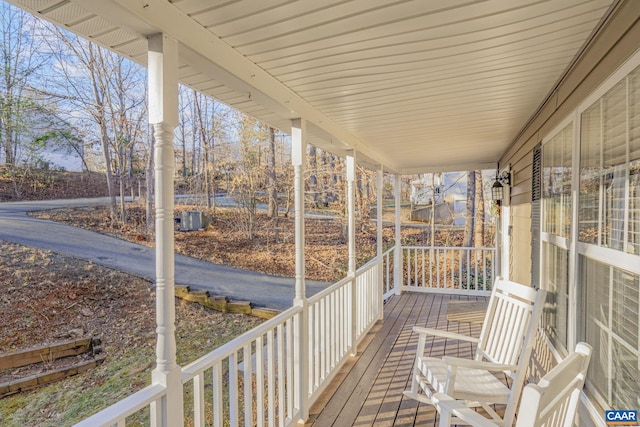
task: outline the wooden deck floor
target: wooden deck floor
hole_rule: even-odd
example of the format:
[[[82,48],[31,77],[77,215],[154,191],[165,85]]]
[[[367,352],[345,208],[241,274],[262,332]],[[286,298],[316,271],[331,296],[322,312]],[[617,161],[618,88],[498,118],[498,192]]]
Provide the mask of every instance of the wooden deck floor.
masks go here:
[[[478,301],[486,298],[409,293],[399,296],[395,296],[385,305],[384,320],[377,323],[358,349],[358,355],[346,364],[329,388],[310,410],[310,418],[307,425],[316,427],[333,426],[339,427],[350,426],[437,426],[437,414],[434,408],[405,397],[402,392],[410,386],[409,380],[418,337],[412,333],[412,327],[417,325],[449,330],[478,337],[481,325],[464,322],[447,321],[447,309],[449,301],[456,300]],[[471,344],[441,339],[432,339],[427,345],[432,356],[450,355],[464,357],[470,357],[474,350]]]

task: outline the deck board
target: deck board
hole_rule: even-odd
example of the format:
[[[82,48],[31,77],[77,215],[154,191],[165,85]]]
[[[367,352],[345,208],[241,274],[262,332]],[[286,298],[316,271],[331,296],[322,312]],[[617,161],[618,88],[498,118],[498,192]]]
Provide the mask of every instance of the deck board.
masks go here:
[[[410,377],[417,344],[417,336],[411,332],[416,325],[448,330],[479,336],[480,325],[463,322],[447,321],[447,307],[450,300],[477,301],[485,298],[451,296],[439,294],[407,293],[393,297],[385,306],[384,321],[379,321],[365,339],[358,350],[358,355],[347,363],[328,389],[311,408],[309,420],[306,425],[315,427],[372,426],[437,426],[437,413],[433,407],[405,397],[402,392],[410,387]],[[431,337],[426,341],[430,356],[440,357],[444,354],[469,358],[475,349],[471,344]]]

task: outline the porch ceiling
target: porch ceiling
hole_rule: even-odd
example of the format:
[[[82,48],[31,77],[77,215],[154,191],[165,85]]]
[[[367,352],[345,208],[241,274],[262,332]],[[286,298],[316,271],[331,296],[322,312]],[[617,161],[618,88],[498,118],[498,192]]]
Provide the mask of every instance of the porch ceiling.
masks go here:
[[[310,143],[342,155],[346,149],[356,149],[360,157],[372,163],[382,163],[388,169],[403,173],[493,166],[565,72],[615,0],[447,0],[195,0],[10,0],[10,2],[145,65],[147,57],[146,35],[164,31],[180,42],[180,79],[184,83],[287,132],[292,118],[304,117],[310,122]]]

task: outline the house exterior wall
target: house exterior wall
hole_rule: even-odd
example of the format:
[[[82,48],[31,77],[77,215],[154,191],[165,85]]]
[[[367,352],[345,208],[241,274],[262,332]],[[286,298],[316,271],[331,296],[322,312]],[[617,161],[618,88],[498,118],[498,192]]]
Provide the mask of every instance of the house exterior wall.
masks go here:
[[[550,132],[572,113],[582,101],[600,85],[635,52],[640,48],[640,2],[633,0],[622,0],[572,69],[549,97],[546,102],[500,159],[500,165],[510,165],[512,174],[512,184],[509,203],[512,207],[512,232],[510,239],[512,246],[509,271],[514,280],[528,278],[522,283],[530,283],[531,257],[531,228],[532,150]]]
[[[531,250],[531,203],[525,204],[512,205],[510,209],[510,216],[509,221],[511,229],[511,233],[509,237],[510,257],[509,263],[510,267],[509,278],[516,282],[529,285],[531,284],[531,258],[524,254],[530,254]]]
[[[569,119],[579,117],[576,112],[599,87],[631,57],[636,58],[640,49],[640,1],[624,0],[618,3],[595,37],[571,70],[565,76],[540,109],[500,159],[501,168],[509,164],[512,174],[512,185],[509,202],[510,206],[508,219],[511,227],[508,242],[510,246],[509,275],[514,281],[532,284],[532,249],[541,245],[532,245],[533,240],[532,230],[540,219],[532,218],[532,200],[533,150],[537,145],[548,141],[549,137]],[[584,339],[584,313],[580,313],[582,302],[588,281],[584,276],[585,266],[579,267],[589,256],[608,265],[606,258],[618,257],[611,249],[602,250],[605,256],[601,256],[597,245],[588,245],[578,242],[582,249],[571,246],[571,235],[567,251],[569,258],[566,277],[569,289],[569,310],[568,321],[570,325],[567,340],[569,348],[577,340]],[[602,412],[604,408],[590,399],[581,409],[581,425],[604,425]],[[556,245],[561,245],[562,239],[549,234],[546,239]],[[560,343],[558,349],[552,349],[556,355],[567,354]],[[602,358],[599,350],[592,363],[602,364]],[[586,336],[597,344],[598,337]],[[579,136],[580,128],[576,128],[575,136]],[[594,284],[590,284],[590,292],[594,292]],[[575,209],[573,221],[578,219]],[[557,253],[554,259],[563,259]],[[618,274],[613,265],[610,270]],[[577,240],[574,230],[573,243]],[[604,271],[609,267],[597,267]],[[613,408],[618,409],[638,409],[634,408]],[[631,257],[638,257],[633,252]],[[626,253],[624,259],[630,258]]]

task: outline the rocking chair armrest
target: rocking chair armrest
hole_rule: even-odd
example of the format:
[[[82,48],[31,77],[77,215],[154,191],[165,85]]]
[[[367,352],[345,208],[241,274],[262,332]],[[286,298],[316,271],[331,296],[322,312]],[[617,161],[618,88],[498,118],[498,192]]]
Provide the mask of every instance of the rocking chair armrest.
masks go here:
[[[442,361],[446,364],[457,368],[459,367],[473,369],[481,369],[494,372],[505,371],[514,371],[520,368],[518,365],[514,365],[502,364],[486,361],[477,361],[477,360],[461,358],[449,356],[443,356]]]
[[[460,340],[475,343],[479,343],[479,338],[476,338],[461,334],[453,332],[440,330],[437,329],[414,326],[412,331],[420,335],[430,335],[445,338]]]
[[[450,425],[452,416],[474,427],[498,427],[498,425],[483,416],[474,410],[465,406],[464,402],[456,400],[444,393],[435,393],[432,399],[435,405],[439,409],[440,415],[440,425],[441,427]]]

